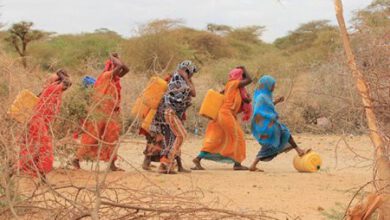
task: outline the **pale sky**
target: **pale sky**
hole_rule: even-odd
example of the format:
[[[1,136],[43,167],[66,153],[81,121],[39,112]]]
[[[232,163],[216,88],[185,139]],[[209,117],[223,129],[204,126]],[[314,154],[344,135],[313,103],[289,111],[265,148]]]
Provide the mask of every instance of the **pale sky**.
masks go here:
[[[213,0],[0,0],[0,22],[8,25],[23,20],[33,21],[37,29],[60,33],[72,33],[91,32],[100,28],[107,28],[117,32],[124,36],[131,36],[138,25],[156,19],[170,18],[175,19],[183,19],[187,26],[199,29],[204,29],[208,23],[226,24],[235,27],[249,25],[265,25],[267,30],[261,39],[269,42],[284,35],[289,31],[295,29],[301,24],[313,20],[326,19],[336,23],[333,6],[333,0]],[[370,4],[371,0],[343,0],[346,20],[351,19],[353,11],[363,8]]]

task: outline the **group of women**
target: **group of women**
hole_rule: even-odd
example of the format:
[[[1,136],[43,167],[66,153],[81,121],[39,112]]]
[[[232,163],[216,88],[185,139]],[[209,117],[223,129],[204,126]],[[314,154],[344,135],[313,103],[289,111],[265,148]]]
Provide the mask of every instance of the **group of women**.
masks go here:
[[[270,161],[280,153],[295,149],[300,157],[309,151],[297,147],[287,127],[280,122],[275,107],[277,103],[282,102],[283,98],[272,100],[276,82],[271,76],[265,75],[258,82],[252,100],[244,87],[252,84],[252,79],[245,67],[239,66],[230,71],[227,82],[223,91],[224,101],[216,120],[210,121],[207,127],[202,148],[198,156],[193,159],[194,166],[192,170],[205,170],[200,161],[204,159],[233,164],[233,170],[262,171],[256,167],[259,161]],[[178,172],[191,172],[183,167],[181,157],[181,148],[187,136],[186,130],[183,124],[186,118],[186,110],[191,104],[192,98],[196,96],[196,92],[192,77],[199,70],[191,61],[187,60],[180,63],[174,72],[167,77],[168,88],[159,104],[156,114],[148,131],[141,129],[140,133],[146,137],[147,143],[142,169],[151,170],[151,162],[161,162],[157,172],[164,174],[174,174],[176,166]],[[75,158],[72,163],[75,168],[80,169],[80,161],[88,159],[110,162],[110,170],[115,171],[124,171],[115,165],[121,128],[119,122],[121,107],[121,87],[120,80],[130,69],[120,60],[118,54],[112,54],[107,62],[104,70],[96,80],[92,97],[92,103],[89,107],[87,117],[83,120],[81,140]],[[44,180],[45,174],[53,168],[53,153],[50,130],[50,125],[59,112],[62,94],[71,84],[67,73],[61,69],[47,81],[39,98],[39,102],[28,124],[28,132],[22,139],[18,169],[33,176],[38,176]],[[253,163],[249,168],[240,164],[246,159],[246,142],[238,118],[241,112],[243,121],[251,120],[251,127],[252,133],[261,146],[260,150]]]

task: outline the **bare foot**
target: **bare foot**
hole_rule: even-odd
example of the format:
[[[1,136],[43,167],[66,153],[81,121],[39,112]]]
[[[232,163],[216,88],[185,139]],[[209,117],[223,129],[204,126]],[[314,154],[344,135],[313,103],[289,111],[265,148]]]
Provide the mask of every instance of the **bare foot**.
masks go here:
[[[118,171],[123,172],[125,170],[123,169],[122,169],[116,166],[114,162],[112,162],[110,166],[110,170],[116,172],[114,171]]]
[[[194,160],[193,158],[193,162],[195,165],[196,166],[190,169],[194,170],[204,170],[206,169],[202,167],[199,159],[195,158]]]
[[[256,167],[251,167],[250,166],[249,171],[254,172],[263,172],[265,171]]]
[[[307,149],[303,150],[301,148],[298,152],[298,155],[301,157],[309,153],[310,151],[311,153],[311,149]]]
[[[191,173],[191,170],[186,169],[182,167],[179,167],[178,170],[178,172],[185,173]]]
[[[150,171],[151,170],[151,166],[149,165],[151,165],[151,161],[147,158],[145,158],[143,162],[142,168],[145,170]]]
[[[177,174],[176,172],[171,169],[167,169],[169,168],[164,164],[160,164],[160,166],[158,172],[161,174]]]
[[[235,166],[234,165],[233,170],[238,171],[249,170],[249,168],[245,166],[239,165],[240,166]]]
[[[81,169],[79,159],[74,159],[72,162],[73,167],[76,169]]]

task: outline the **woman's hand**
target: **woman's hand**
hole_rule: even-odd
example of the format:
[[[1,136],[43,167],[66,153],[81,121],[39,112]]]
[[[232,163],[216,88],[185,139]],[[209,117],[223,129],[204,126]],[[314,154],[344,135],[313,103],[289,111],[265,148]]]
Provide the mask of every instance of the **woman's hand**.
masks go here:
[[[275,105],[284,101],[285,101],[285,97],[283,96],[276,98],[274,102]]]

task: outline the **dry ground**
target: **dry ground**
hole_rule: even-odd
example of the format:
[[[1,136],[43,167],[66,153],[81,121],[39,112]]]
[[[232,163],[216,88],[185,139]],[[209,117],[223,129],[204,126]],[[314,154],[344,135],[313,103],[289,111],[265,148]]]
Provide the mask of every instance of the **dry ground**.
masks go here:
[[[293,218],[313,220],[318,219],[340,219],[343,214],[343,210],[347,205],[357,189],[372,178],[372,164],[368,161],[355,158],[355,154],[349,150],[342,141],[338,144],[337,161],[335,150],[341,136],[320,136],[303,134],[295,136],[297,141],[302,147],[310,147],[321,154],[323,159],[322,171],[315,173],[299,173],[293,169],[292,162],[295,152],[281,155],[271,162],[260,164],[266,173],[253,173],[245,171],[233,171],[230,165],[217,163],[209,161],[203,161],[207,171],[197,171],[190,174],[166,175],[160,175],[155,172],[147,172],[140,169],[143,157],[142,153],[144,146],[142,138],[129,138],[120,148],[119,155],[125,159],[118,162],[127,172],[110,173],[107,182],[119,181],[133,188],[145,189],[150,186],[160,187],[173,194],[196,190],[204,193],[204,197],[200,196],[200,202],[208,203],[214,206],[240,211],[261,209],[287,213]],[[67,184],[69,175],[73,181],[83,183],[93,181],[92,174],[87,171],[91,169],[91,164],[84,163],[82,171],[68,170],[57,170],[50,173],[48,177],[51,183],[58,185]],[[372,153],[369,138],[365,136],[349,136],[345,139],[355,152],[365,157],[371,158]],[[186,168],[192,167],[191,160],[198,152],[202,142],[201,137],[191,137],[185,144],[183,148],[183,157]],[[258,146],[256,142],[248,137],[247,145],[247,158],[244,164],[248,166],[258,150]],[[286,219],[286,215],[278,213],[276,216]]]

